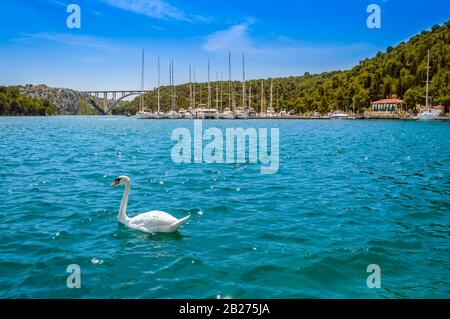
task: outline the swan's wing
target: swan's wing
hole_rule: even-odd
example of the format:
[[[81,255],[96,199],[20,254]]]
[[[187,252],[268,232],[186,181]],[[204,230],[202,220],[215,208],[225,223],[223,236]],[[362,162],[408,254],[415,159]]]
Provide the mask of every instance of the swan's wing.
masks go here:
[[[150,232],[157,232],[164,228],[168,227],[178,221],[177,219],[169,214],[161,211],[152,211],[145,213],[141,214],[134,217],[129,220],[129,226],[136,229],[143,231]]]

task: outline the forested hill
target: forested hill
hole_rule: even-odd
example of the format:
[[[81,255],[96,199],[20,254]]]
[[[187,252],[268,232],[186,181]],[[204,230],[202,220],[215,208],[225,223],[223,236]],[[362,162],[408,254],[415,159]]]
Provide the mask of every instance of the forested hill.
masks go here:
[[[0,115],[44,115],[67,114],[76,114],[80,115],[87,114],[99,114],[98,110],[93,106],[89,97],[87,94],[72,89],[56,88],[51,88],[45,85],[27,85],[21,86],[6,87],[0,86]]]
[[[430,52],[430,94],[433,104],[450,105],[450,21],[413,37],[407,42],[402,42],[394,48],[390,47],[384,52],[380,52],[374,57],[366,59],[350,70],[328,72],[314,75],[306,74],[302,76],[283,78],[273,78],[274,106],[279,110],[284,109],[299,112],[319,111],[324,112],[339,109],[351,109],[355,105],[356,110],[361,110],[369,106],[370,101],[391,97],[403,98],[409,107],[413,108],[420,104],[425,104],[426,57],[428,48]],[[177,108],[189,108],[189,84],[184,84],[176,86],[177,100]],[[247,87],[252,87],[252,93],[251,106],[258,110],[260,103],[261,80],[247,81]],[[197,84],[197,103],[207,103],[206,83]],[[168,87],[162,87],[162,109],[168,109],[170,92]],[[156,103],[156,91],[146,95],[146,107],[154,110]],[[138,98],[115,112],[123,112],[127,110],[136,110],[138,106]],[[269,99],[270,89],[270,79],[265,79],[264,92],[267,104]],[[228,84],[223,82],[224,96],[224,105],[228,105],[227,90]],[[237,94],[241,94],[241,84],[234,82]],[[215,84],[212,84],[212,99],[215,100]],[[242,102],[241,98],[237,97],[235,106],[239,107]]]

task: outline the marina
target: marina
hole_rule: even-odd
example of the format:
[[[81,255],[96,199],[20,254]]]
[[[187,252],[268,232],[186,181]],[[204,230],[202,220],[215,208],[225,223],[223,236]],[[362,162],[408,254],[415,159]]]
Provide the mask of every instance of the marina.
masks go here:
[[[170,108],[166,113],[161,110],[160,77],[160,60],[158,56],[158,67],[157,106],[153,109],[145,106],[145,94],[139,95],[139,110],[135,115],[135,119],[191,119],[214,120],[222,119],[227,120],[236,119],[240,120],[255,119],[301,119],[324,120],[328,119],[349,120],[441,120],[450,120],[449,108],[442,106],[431,106],[428,94],[430,61],[429,51],[427,57],[427,63],[425,108],[416,115],[410,112],[403,100],[396,98],[387,98],[372,102],[362,114],[347,110],[354,110],[354,106],[348,107],[346,111],[338,110],[324,113],[316,112],[311,112],[304,114],[297,114],[292,110],[286,111],[278,106],[278,91],[276,95],[277,105],[274,105],[274,96],[273,79],[270,80],[270,90],[267,104],[264,88],[264,80],[260,81],[261,85],[259,93],[260,102],[257,112],[251,105],[251,98],[252,90],[251,86],[246,87],[245,54],[242,52],[242,87],[240,95],[236,91],[236,86],[232,84],[231,71],[231,52],[228,56],[228,93],[223,92],[223,76],[219,82],[219,72],[216,72],[216,81],[214,86],[210,80],[210,60],[207,61],[207,96],[206,103],[197,103],[198,99],[196,90],[195,71],[193,81],[191,65],[189,68],[189,109],[181,108],[177,110],[177,101],[176,86],[174,82],[174,63],[172,58],[169,65]],[[141,92],[145,92],[144,73],[144,51],[142,51]],[[240,107],[236,107],[236,100],[239,96],[242,98]],[[212,89],[215,85],[215,99],[213,102]]]

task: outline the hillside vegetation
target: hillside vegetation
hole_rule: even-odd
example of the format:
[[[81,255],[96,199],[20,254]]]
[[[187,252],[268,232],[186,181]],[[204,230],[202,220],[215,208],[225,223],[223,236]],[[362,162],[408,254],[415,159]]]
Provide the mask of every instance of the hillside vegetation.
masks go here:
[[[0,87],[0,115],[77,115],[100,114],[99,110],[93,105],[92,100],[87,94],[72,89],[58,88],[51,88],[45,85],[25,85],[27,86],[7,87]]]
[[[48,115],[53,115],[57,113],[56,107],[47,100],[42,100],[40,99],[27,97],[27,96],[20,93],[18,88],[14,87],[0,87],[0,115],[39,115],[43,116]]]

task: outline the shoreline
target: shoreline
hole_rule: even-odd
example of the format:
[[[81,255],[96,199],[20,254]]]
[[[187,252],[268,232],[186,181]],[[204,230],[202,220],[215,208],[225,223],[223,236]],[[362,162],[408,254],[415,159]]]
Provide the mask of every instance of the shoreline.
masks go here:
[[[362,118],[357,118],[353,117],[338,119],[333,119],[330,117],[319,117],[297,116],[291,116],[287,117],[253,117],[242,119],[207,119],[185,118],[160,118],[138,119],[141,120],[208,120],[217,120],[229,121],[238,120],[316,120],[351,121],[378,120],[401,121],[420,121],[415,117],[379,117],[375,116]],[[76,114],[60,114],[58,115],[0,115],[0,118],[43,118],[66,117],[107,117],[105,118],[114,117],[118,118],[122,117],[136,119],[135,116],[117,115],[109,115],[87,114],[80,115]],[[448,116],[441,116],[436,119],[427,121],[423,119],[423,122],[436,121],[450,121],[450,115]]]

